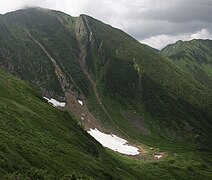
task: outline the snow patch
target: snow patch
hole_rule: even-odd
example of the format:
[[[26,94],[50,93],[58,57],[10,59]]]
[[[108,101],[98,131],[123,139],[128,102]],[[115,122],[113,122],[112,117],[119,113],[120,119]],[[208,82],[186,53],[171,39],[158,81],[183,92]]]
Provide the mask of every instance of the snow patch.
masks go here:
[[[42,97],[45,99],[55,107],[65,107],[65,102],[60,102],[52,98],[50,99],[46,97]]]
[[[128,142],[126,140],[119,137],[115,135],[111,134],[106,134],[101,132],[97,129],[96,128],[94,129],[90,129],[88,132],[91,136],[95,138],[98,142],[102,144],[103,146],[118,152],[123,154],[132,155],[138,155],[139,153],[139,149],[135,147],[128,145]]]
[[[78,103],[81,105],[83,105],[83,102],[80,100],[78,100]]]
[[[155,155],[154,157],[158,159],[159,159],[164,156],[161,155]]]

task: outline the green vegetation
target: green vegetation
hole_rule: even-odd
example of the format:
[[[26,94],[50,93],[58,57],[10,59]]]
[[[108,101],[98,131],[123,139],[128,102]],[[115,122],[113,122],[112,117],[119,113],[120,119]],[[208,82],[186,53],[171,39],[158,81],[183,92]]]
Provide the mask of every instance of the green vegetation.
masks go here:
[[[1,99],[0,104],[0,140],[0,179],[57,179],[61,178],[104,179],[149,179],[180,178],[206,179],[211,177],[209,163],[211,162],[209,157],[201,157],[198,152],[194,153],[171,154],[166,158],[160,162],[156,162],[149,160],[145,161],[141,161],[122,156],[110,151],[106,151],[78,125],[76,120],[71,117],[68,112],[61,111],[54,108],[42,99],[36,91],[20,80],[11,76],[0,70],[0,95]]]
[[[2,52],[1,64],[11,73],[20,77],[24,80],[40,88],[42,93],[44,94],[48,93],[50,96],[59,98],[64,97],[64,93],[61,88],[58,80],[55,74],[54,67],[51,62],[51,60],[47,57],[43,51],[29,36],[25,30],[26,29],[42,44],[49,53],[57,62],[57,63],[67,76],[70,82],[70,86],[74,85],[74,88],[79,90],[78,87],[87,96],[89,89],[89,84],[86,78],[83,74],[78,61],[79,55],[79,49],[76,38],[74,36],[73,32],[68,30],[66,26],[70,25],[70,22],[63,21],[66,24],[62,24],[61,19],[62,18],[66,19],[65,14],[59,13],[58,19],[55,15],[55,13],[48,10],[38,9],[25,9],[27,10],[22,10],[12,13],[7,14],[1,17],[2,26],[4,26],[5,30],[9,37],[2,35],[1,46],[6,52]],[[10,60],[10,66],[8,67],[7,58]],[[74,21],[75,18],[68,17],[69,19]],[[5,57],[6,53],[9,53],[8,57]],[[1,30],[0,33],[4,33]]]
[[[50,105],[42,99],[36,91],[28,86],[27,84],[9,75],[2,71],[0,71],[0,95],[1,99],[0,104],[0,140],[0,178],[6,177],[13,178],[17,177],[21,178],[56,179],[61,178],[69,175],[76,174],[75,176],[84,177],[92,177],[96,179],[108,179],[122,177],[135,177],[139,174],[134,174],[132,170],[123,165],[117,160],[110,157],[104,149],[79,126],[77,125],[77,121],[70,117],[69,113],[58,110]]]
[[[186,72],[193,77],[207,88],[212,89],[212,41],[208,40],[194,39],[195,40],[188,41],[182,42],[184,41],[179,41],[174,44],[169,45],[164,48],[160,52],[163,56],[167,57],[180,67]]]
[[[1,62],[1,66],[11,73],[18,76],[23,79],[38,87],[43,91],[48,90],[51,95],[55,94],[54,91],[60,96],[64,95],[63,94],[62,90],[54,72],[54,68],[49,59],[45,56],[44,52],[39,49],[27,35],[22,26],[15,26],[15,23],[13,27],[9,28],[9,25],[6,25],[5,21],[1,17],[0,23],[4,31],[0,31],[1,42],[0,47],[1,45],[1,56],[0,54]],[[13,23],[13,22],[19,22],[18,16],[13,17],[18,19],[10,19],[10,15],[8,21],[8,22]]]
[[[82,129],[77,125],[77,121],[70,117],[69,113],[60,111],[52,107],[42,99],[36,91],[31,88],[25,83],[1,71],[0,72],[0,95],[1,99],[0,104],[0,113],[1,121],[0,130],[1,134],[0,155],[1,159],[0,170],[0,178],[21,178],[55,179],[65,177],[70,175],[70,177],[74,176],[86,178],[90,177],[103,179],[123,177],[136,177],[132,170],[130,170],[115,159],[109,158],[107,154],[101,146]],[[113,170],[115,166],[119,169],[115,171]]]
[[[105,73],[99,78],[99,92],[103,100],[103,104],[108,110],[113,119],[124,132],[133,139],[137,138],[142,144],[144,137],[134,128],[130,129],[130,122],[123,117],[123,112],[136,111],[144,122],[147,128],[149,128],[151,133],[146,137],[149,142],[152,135],[152,142],[156,139],[162,139],[168,142],[173,141],[184,144],[200,144],[204,143],[205,148],[210,150],[211,144],[211,122],[212,112],[210,106],[212,99],[212,95],[210,90],[174,64],[161,56],[150,48],[141,44],[123,32],[110,26],[104,24],[88,16],[83,16],[85,22],[87,21],[97,46],[102,42],[102,51],[104,51],[105,57],[109,62]],[[95,53],[91,47],[90,51]],[[101,56],[99,56],[99,61],[101,61]]]
[[[16,171],[22,173],[24,172],[42,170],[56,177],[61,177],[65,174],[68,174],[76,171],[77,172],[85,173],[90,172],[101,171],[98,160],[102,155],[104,153],[102,147],[91,139],[87,133],[78,126],[76,121],[70,117],[69,113],[60,111],[52,107],[47,103],[30,87],[21,81],[0,71],[0,94],[1,100],[0,105],[1,129],[0,127],[1,141],[1,157],[0,174],[11,173]],[[98,168],[95,170],[95,166]]]

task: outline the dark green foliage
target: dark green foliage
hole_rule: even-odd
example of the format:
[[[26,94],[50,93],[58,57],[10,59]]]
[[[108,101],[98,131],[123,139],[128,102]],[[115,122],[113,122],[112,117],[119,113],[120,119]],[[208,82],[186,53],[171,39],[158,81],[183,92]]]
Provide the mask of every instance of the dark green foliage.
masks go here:
[[[122,59],[118,59],[118,58],[112,60],[107,70],[105,80],[105,85],[104,90],[105,88],[105,93],[107,96],[107,92],[111,97],[119,97],[130,98],[134,98],[139,95],[138,88],[138,82],[139,84],[138,77],[139,79],[138,74],[135,70],[133,66],[132,62],[124,61]]]
[[[49,170],[51,174],[59,176],[65,172],[69,172],[69,170],[75,170],[80,171],[81,166],[78,163],[78,156],[87,161],[88,163],[101,156],[99,152],[102,148],[91,139],[77,124],[75,120],[73,120],[67,112],[61,112],[52,107],[39,98],[34,96],[35,92],[24,83],[19,80],[7,75],[1,71],[0,74],[0,94],[1,100],[0,105],[1,129],[0,127],[1,137],[1,142],[0,149],[1,157],[0,174],[18,171],[22,172],[26,171],[31,167],[35,167]]]
[[[208,110],[206,109],[202,111],[192,104],[186,101],[180,97],[177,98],[171,95],[166,93],[160,86],[157,82],[155,82],[149,78],[146,74],[143,74],[141,80],[143,86],[142,93],[142,99],[144,102],[146,111],[150,113],[154,119],[158,119],[161,125],[161,126],[169,128],[176,132],[177,136],[176,138],[180,138],[181,135],[184,138],[192,133],[186,128],[186,122],[196,128],[191,130],[194,131],[194,134],[198,134],[204,139],[208,139],[211,131],[210,118],[204,111]],[[195,141],[198,139],[191,137],[190,141]],[[207,144],[208,148],[212,144]],[[210,138],[207,142],[210,143]]]
[[[17,28],[12,29],[7,31],[9,37],[5,38],[0,45],[1,50],[0,57],[0,65],[9,72],[14,74],[29,82],[38,87],[43,91],[48,90],[50,94],[55,94],[56,91],[58,96],[62,96],[63,94],[61,88],[54,72],[54,68],[52,64],[49,59],[45,56],[44,52],[41,51],[31,39],[27,37],[25,30]],[[2,32],[0,28],[0,35]]]
[[[12,179],[16,178],[25,179],[55,179],[68,177],[69,173],[71,177],[80,178],[111,179],[117,179],[123,177],[138,177],[138,173],[130,169],[128,171],[127,167],[117,159],[109,155],[102,147],[99,143],[98,143],[81,128],[74,119],[70,117],[69,113],[60,111],[50,105],[39,96],[36,91],[20,80],[8,75],[0,70],[0,140],[0,178]],[[116,171],[115,167],[119,167]],[[125,171],[123,174],[122,169]]]
[[[142,117],[145,112],[151,116],[143,118],[153,133],[166,138],[170,138],[176,140],[191,142],[203,142],[199,139],[209,139],[205,145],[209,148],[211,145],[210,141],[211,123],[211,118],[212,112],[210,106],[212,100],[212,96],[210,91],[172,63],[160,56],[157,52],[146,46],[141,44],[123,32],[110,26],[104,24],[88,16],[83,16],[87,21],[95,39],[103,42],[102,48],[105,53],[105,59],[109,61],[104,77],[99,85],[102,94],[102,98],[108,99],[104,104],[120,128],[127,134],[135,139],[134,130],[129,131],[126,121],[120,111],[136,110]],[[201,138],[193,138],[198,134]],[[120,106],[117,105],[111,106],[117,102]],[[137,139],[141,134],[136,134]],[[188,130],[190,126],[192,131]]]

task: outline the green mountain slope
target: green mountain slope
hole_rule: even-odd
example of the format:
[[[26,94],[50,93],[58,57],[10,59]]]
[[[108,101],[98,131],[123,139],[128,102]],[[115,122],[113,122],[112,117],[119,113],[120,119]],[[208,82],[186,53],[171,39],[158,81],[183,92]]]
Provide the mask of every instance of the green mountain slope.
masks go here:
[[[58,110],[47,103],[40,97],[36,91],[23,82],[0,70],[0,140],[0,178],[14,178],[22,179],[26,178],[51,179],[57,179],[70,175],[74,175],[86,178],[93,177],[96,179],[102,179],[128,177],[135,177],[138,175],[130,169],[125,168],[118,160],[109,157],[109,156],[102,147],[81,128],[74,119],[70,117],[69,113]],[[115,170],[115,166],[120,168]]]
[[[141,44],[120,30],[113,28],[87,16],[81,16],[87,27],[90,41],[84,42],[90,49],[86,50],[91,54],[95,54],[99,57],[98,64],[90,65],[90,70],[95,78],[99,88],[99,92],[102,94],[103,102],[110,114],[114,115],[113,120],[124,130],[132,128],[134,130],[126,132],[135,138],[138,138],[137,129],[127,122],[125,112],[129,114],[136,111],[144,121],[151,123],[151,132],[157,131],[160,136],[165,137],[172,138],[178,141],[183,141],[187,138],[191,140],[195,139],[194,134],[206,135],[204,139],[210,138],[211,124],[211,92],[176,66],[163,58],[147,46]],[[103,67],[101,63],[100,65],[101,60],[108,60]],[[104,72],[102,76],[98,76],[99,71]],[[100,49],[104,53],[98,54]],[[91,61],[88,56],[87,62]],[[95,63],[95,57],[92,62]],[[104,58],[100,57],[104,54]],[[102,67],[107,70],[102,69]]]
[[[68,112],[60,111],[53,107],[43,100],[35,90],[19,79],[13,77],[0,70],[0,140],[0,179],[58,179],[62,178],[67,179],[167,179],[178,178],[191,179],[195,173],[196,179],[210,179],[210,160],[208,156],[202,157],[197,153],[191,152],[183,154],[179,154],[171,155],[163,160],[158,162],[152,161],[142,161],[133,159],[119,155],[110,151],[106,151],[78,125],[76,121],[70,116]]]
[[[184,41],[179,41],[174,44],[169,45],[164,48],[160,52],[163,56],[167,57],[170,59],[179,66],[185,71],[192,76],[198,81],[210,89],[212,89],[212,41],[208,40],[194,39],[195,40],[188,41],[182,42]]]
[[[90,171],[95,163],[98,163],[98,159],[101,155],[102,148],[95,142],[78,126],[76,121],[70,117],[67,112],[62,112],[52,107],[38,96],[35,90],[34,90],[21,81],[0,71],[0,95],[1,99],[0,104],[0,110],[1,124],[0,128],[1,136],[1,151],[0,149],[1,157],[0,174],[18,171],[22,172],[33,171],[30,173],[40,173],[46,175],[44,170],[48,170],[50,174],[60,177],[64,174],[76,171],[79,172]],[[80,157],[81,161],[79,164],[79,158]],[[99,164],[97,167],[100,168]]]

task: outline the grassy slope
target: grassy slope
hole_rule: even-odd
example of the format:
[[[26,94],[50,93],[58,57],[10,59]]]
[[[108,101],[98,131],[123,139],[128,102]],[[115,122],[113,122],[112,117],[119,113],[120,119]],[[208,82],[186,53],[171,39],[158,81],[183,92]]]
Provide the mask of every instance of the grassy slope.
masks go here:
[[[0,130],[0,155],[1,159],[0,164],[0,172],[1,176],[10,173],[16,172],[27,176],[27,172],[29,172],[28,176],[43,177],[41,176],[60,178],[67,174],[77,173],[87,176],[98,178],[121,177],[122,172],[123,176],[130,177],[128,169],[124,174],[121,170],[114,171],[113,169],[116,164],[119,168],[120,163],[107,156],[103,148],[86,133],[82,128],[78,126],[76,121],[70,117],[69,113],[60,111],[52,107],[47,103],[31,88],[23,82],[15,78],[0,71],[0,117],[1,121]]]
[[[179,41],[173,44],[167,46],[159,52],[164,56],[167,57],[173,61],[176,64],[182,68],[186,72],[197,80],[205,86],[211,89],[212,89],[212,52],[211,54],[212,46],[212,41],[208,40],[194,39],[195,40],[187,41]]]
[[[210,107],[211,101],[211,92],[205,87],[193,78],[181,70],[171,62],[170,62],[159,55],[150,48],[141,44],[123,32],[87,16],[82,16],[87,20],[91,30],[96,39],[96,43],[103,44],[102,48],[105,53],[106,59],[111,59],[106,72],[101,80],[99,84],[99,91],[102,95],[103,100],[105,105],[115,121],[123,131],[131,137],[145,143],[155,145],[165,149],[174,145],[185,147],[197,140],[205,143],[209,148],[211,127],[211,118],[212,112]],[[122,115],[122,111],[126,111],[130,113],[136,111],[151,129],[152,135],[144,135],[133,127],[131,123]],[[93,67],[97,72],[99,68]],[[197,134],[203,138],[198,139]]]
[[[102,48],[105,55],[105,59],[110,60],[107,70],[101,79],[102,75],[95,79],[100,79],[98,87],[99,91],[103,100],[103,103],[114,120],[125,134],[131,141],[135,140],[171,153],[170,157],[165,160],[165,162],[156,163],[157,168],[155,168],[158,173],[166,169],[165,166],[170,167],[170,171],[175,174],[175,178],[183,178],[182,172],[190,173],[185,162],[195,158],[194,162],[188,162],[193,165],[189,168],[195,168],[195,164],[199,164],[197,159],[202,156],[205,157],[205,161],[211,163],[210,152],[206,153],[204,151],[210,151],[211,127],[211,93],[195,79],[186,74],[173,64],[163,58],[147,46],[141,44],[123,32],[110,26],[104,24],[88,16],[84,16],[88,21],[89,26],[99,47],[102,42]],[[150,134],[144,134],[133,126],[123,115],[123,111],[133,115],[136,112],[150,129]],[[95,98],[90,98],[90,107],[97,116],[101,118],[107,119],[100,108],[95,108]],[[94,74],[98,74],[101,65],[90,67]],[[152,164],[143,167],[148,171],[153,167]],[[203,149],[203,152],[198,152],[197,148]],[[95,48],[89,50],[95,54]],[[183,171],[178,165],[185,168]],[[200,139],[195,135],[199,133]],[[139,84],[139,73],[141,79]],[[166,175],[161,178],[168,178]],[[203,169],[207,170],[207,165]],[[153,176],[158,176],[152,172]],[[101,55],[99,61],[101,62]],[[190,124],[194,129],[189,126]]]
[[[74,119],[72,119],[68,113],[60,111],[52,107],[48,104],[37,94],[35,90],[31,88],[23,82],[0,70],[0,125],[0,177],[25,179],[30,178],[43,179],[56,179],[64,177],[71,177],[75,176],[86,179],[88,178],[101,179],[166,179],[174,178],[189,179],[206,179],[211,177],[208,159],[202,159],[199,155],[194,153],[178,154],[173,154],[159,162],[149,161],[139,161],[124,157],[110,151],[106,151],[98,144],[85,132],[79,127]]]

